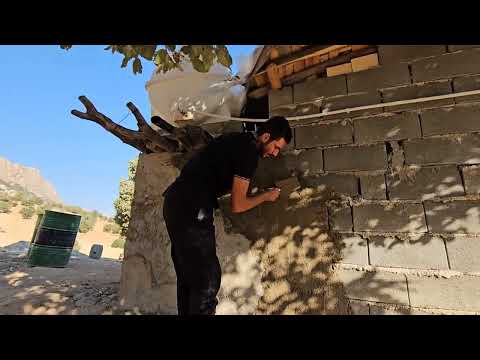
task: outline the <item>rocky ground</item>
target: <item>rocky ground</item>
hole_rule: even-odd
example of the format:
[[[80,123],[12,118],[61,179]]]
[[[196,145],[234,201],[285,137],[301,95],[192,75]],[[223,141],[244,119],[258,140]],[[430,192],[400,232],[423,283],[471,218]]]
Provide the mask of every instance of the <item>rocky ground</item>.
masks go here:
[[[68,265],[64,268],[54,268],[30,267],[27,263],[26,252],[28,248],[28,242],[20,242],[16,244],[0,248],[0,314],[31,314],[54,315],[60,314],[67,315],[84,314],[93,315],[122,313],[118,308],[118,292],[121,266],[121,262],[117,260],[106,259],[94,260],[78,252],[74,252]]]

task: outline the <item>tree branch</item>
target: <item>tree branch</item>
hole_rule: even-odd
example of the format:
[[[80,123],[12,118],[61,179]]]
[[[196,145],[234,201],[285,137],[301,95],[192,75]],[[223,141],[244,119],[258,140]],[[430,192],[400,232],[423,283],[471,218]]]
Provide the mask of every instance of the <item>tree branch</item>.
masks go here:
[[[139,131],[130,130],[114,122],[109,118],[98,111],[90,100],[84,96],[80,96],[79,99],[85,107],[86,112],[75,110],[70,111],[73,115],[79,118],[92,121],[98,124],[125,143],[130,145],[142,152],[146,153],[159,152],[174,152],[185,151],[190,152],[195,151],[207,144],[212,139],[211,135],[199,126],[187,126],[184,128],[178,128],[171,125],[160,118],[154,120],[160,120],[161,128],[167,132],[167,135],[162,135],[150,126],[136,106],[131,102],[126,104],[137,120]]]

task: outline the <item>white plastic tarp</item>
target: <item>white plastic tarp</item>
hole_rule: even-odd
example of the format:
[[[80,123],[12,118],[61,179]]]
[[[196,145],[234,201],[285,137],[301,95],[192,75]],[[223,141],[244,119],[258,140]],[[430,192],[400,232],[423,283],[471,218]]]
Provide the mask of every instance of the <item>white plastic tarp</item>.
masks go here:
[[[196,123],[208,123],[226,121],[194,113],[191,110],[227,116],[239,116],[246,100],[246,90],[243,84],[255,65],[263,46],[258,46],[250,56],[243,56],[237,59],[238,67],[237,77],[232,76],[230,70],[218,63],[213,66],[208,73],[202,73],[195,71],[190,63],[182,64],[183,71],[179,70],[172,70],[164,74],[154,71],[150,80],[146,84],[146,89],[148,93],[151,106],[151,116],[159,116],[173,125],[178,127],[177,120],[192,120]]]

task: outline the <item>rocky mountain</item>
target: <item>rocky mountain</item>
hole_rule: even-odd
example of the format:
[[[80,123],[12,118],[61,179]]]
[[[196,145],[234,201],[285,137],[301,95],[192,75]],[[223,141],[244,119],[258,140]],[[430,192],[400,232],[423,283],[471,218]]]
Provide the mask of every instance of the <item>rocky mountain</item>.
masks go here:
[[[51,184],[42,177],[39,170],[35,168],[25,166],[11,162],[4,158],[0,157],[0,181],[10,185],[17,185],[22,187],[32,193],[45,200],[60,203],[62,202],[53,185]]]

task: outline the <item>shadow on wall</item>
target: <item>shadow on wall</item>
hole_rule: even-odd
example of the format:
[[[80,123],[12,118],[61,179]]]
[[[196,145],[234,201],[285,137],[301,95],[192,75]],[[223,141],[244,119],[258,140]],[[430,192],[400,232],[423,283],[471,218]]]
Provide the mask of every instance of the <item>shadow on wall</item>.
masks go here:
[[[381,299],[382,302],[408,305],[406,283],[403,275],[385,277],[382,273],[350,271],[356,276],[339,279],[330,266],[340,260],[342,250],[345,246],[338,232],[361,232],[365,246],[370,239],[372,245],[390,250],[408,242],[413,246],[426,246],[435,241],[450,241],[454,234],[480,234],[480,199],[478,195],[466,195],[460,169],[451,165],[418,169],[407,168],[401,178],[385,176],[390,201],[362,200],[360,194],[354,195],[335,192],[337,184],[321,185],[321,181],[313,181],[320,185],[315,188],[304,188],[293,192],[276,203],[265,204],[244,214],[229,214],[228,201],[222,207],[224,216],[231,224],[227,232],[244,234],[251,241],[251,248],[257,251],[261,266],[261,294],[255,294],[258,298],[258,312],[269,314],[343,314],[349,312],[342,283],[348,288],[348,292],[363,292],[361,298]],[[274,185],[273,179],[286,178],[299,171],[287,157],[282,157],[265,166],[270,170],[257,173],[255,186],[262,188]],[[340,225],[337,229],[334,221],[328,224],[327,201],[333,200],[347,211],[341,213]],[[438,268],[438,264],[430,262],[425,267]],[[444,251],[443,247],[436,246],[437,251]],[[302,164],[302,168],[308,168],[310,164]]]
[[[0,247],[0,314],[19,315],[50,315],[103,314],[112,313],[118,299],[118,279],[120,271],[120,264],[115,261],[102,261],[101,265],[97,260],[93,260],[82,254],[74,252],[68,265],[64,268],[54,268],[32,267],[28,266],[26,254],[29,242],[21,241],[5,247]]]
[[[350,311],[348,302],[343,291],[342,283],[333,275],[332,266],[340,253],[328,233],[328,226],[325,206],[320,200],[310,196],[310,192],[302,195],[294,192],[290,197],[286,196],[273,203],[263,205],[243,214],[230,214],[228,201],[221,202],[224,216],[231,224],[226,226],[227,231],[245,235],[251,241],[250,248],[259,255],[262,295],[257,297],[256,313],[265,314],[348,314]],[[251,302],[247,295],[246,302]],[[236,289],[231,289],[233,294]]]

